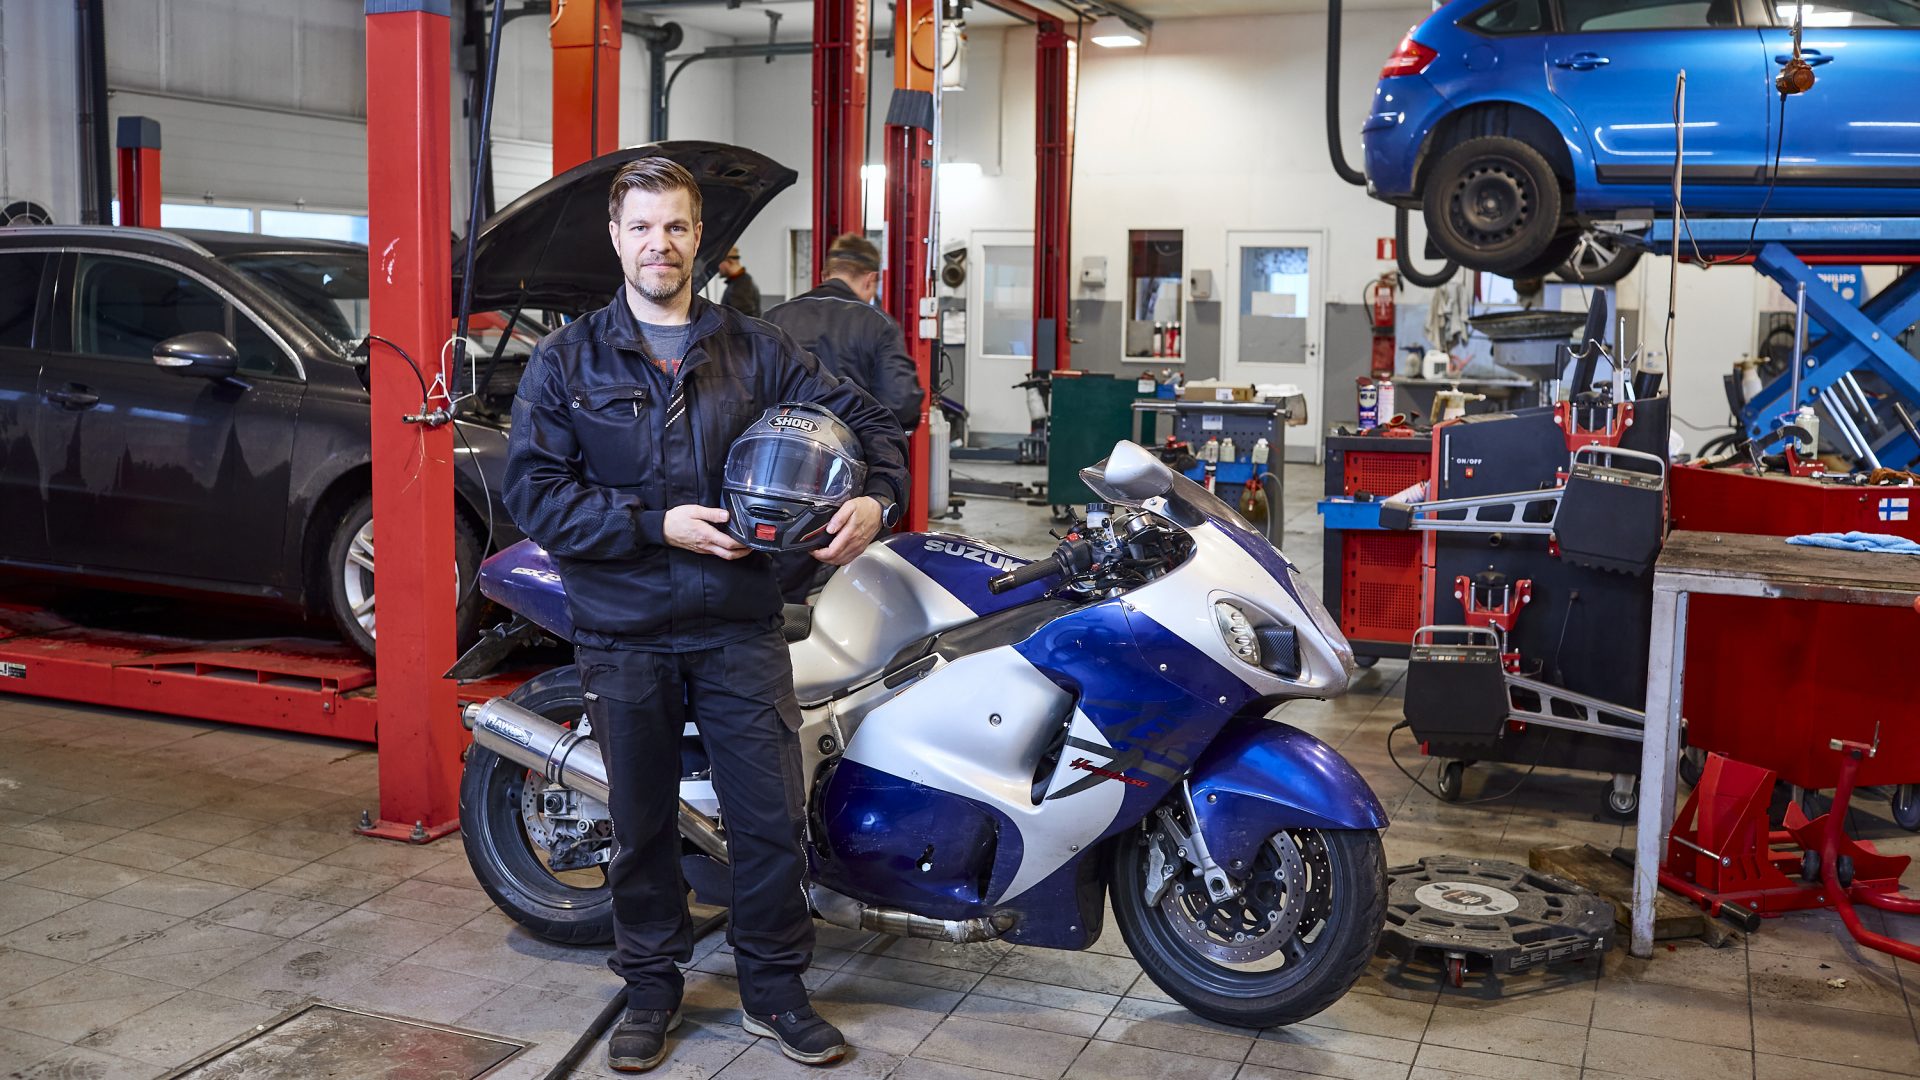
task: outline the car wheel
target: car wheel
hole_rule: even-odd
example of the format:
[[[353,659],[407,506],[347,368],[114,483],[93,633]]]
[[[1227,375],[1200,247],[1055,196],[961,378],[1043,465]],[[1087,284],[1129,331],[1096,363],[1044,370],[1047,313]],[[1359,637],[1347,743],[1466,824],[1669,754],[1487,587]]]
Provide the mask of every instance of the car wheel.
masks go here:
[[[328,610],[345,639],[372,657],[377,627],[374,563],[374,534],[371,495],[351,503],[335,525],[325,555]],[[482,560],[485,550],[476,530],[457,512],[455,518],[456,573],[460,602],[456,614],[456,643],[463,646],[475,637],[486,601],[477,590],[468,588]]]
[[[1637,264],[1643,253],[1642,249],[1625,246],[1616,236],[1591,230],[1584,230],[1577,234],[1576,245],[1555,273],[1562,281],[1576,284],[1599,285],[1615,283],[1625,277]]]
[[[1467,268],[1509,275],[1539,261],[1561,231],[1562,198],[1559,183],[1548,160],[1526,143],[1504,136],[1482,136],[1465,141],[1442,155],[1425,184],[1424,213],[1429,234],[1443,255]]]
[[[1557,272],[1576,249],[1581,234],[1570,231],[1556,235],[1539,257],[1525,265],[1512,270],[1507,276],[1516,283],[1531,279],[1543,279],[1548,274]]]

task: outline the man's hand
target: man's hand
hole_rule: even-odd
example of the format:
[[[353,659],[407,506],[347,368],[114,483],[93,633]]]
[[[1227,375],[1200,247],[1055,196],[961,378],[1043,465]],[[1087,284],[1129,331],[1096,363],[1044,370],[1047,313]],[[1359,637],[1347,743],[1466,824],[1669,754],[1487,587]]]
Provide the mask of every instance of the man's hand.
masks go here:
[[[663,522],[663,535],[666,542],[676,547],[729,560],[739,559],[750,553],[750,549],[729,534],[715,527],[728,521],[729,513],[724,509],[683,503],[666,511]]]
[[[827,547],[813,551],[813,558],[835,566],[846,566],[864,551],[880,530],[883,515],[879,502],[872,497],[860,496],[845,503],[825,528],[835,538]]]

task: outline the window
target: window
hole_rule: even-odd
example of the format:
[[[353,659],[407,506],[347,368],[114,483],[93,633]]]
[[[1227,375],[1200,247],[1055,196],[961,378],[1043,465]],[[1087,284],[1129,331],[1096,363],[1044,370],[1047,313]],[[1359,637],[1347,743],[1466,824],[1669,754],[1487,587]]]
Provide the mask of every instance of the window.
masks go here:
[[[1034,250],[1031,245],[982,245],[982,317],[980,350],[984,355],[1029,357],[1033,355],[1033,270]]]
[[[1797,6],[1801,9],[1801,21],[1807,27],[1920,27],[1920,4],[1913,0],[1823,0],[1817,3],[1777,3],[1776,18],[1779,26],[1790,27],[1794,21]]]
[[[1692,0],[1685,2],[1670,0],[1562,0],[1565,28],[1571,32],[1619,31],[1729,27],[1737,25],[1735,0]]]
[[[35,311],[40,292],[42,272],[48,257],[45,253],[29,252],[0,252],[0,348],[27,348],[31,346]]]
[[[228,304],[208,287],[178,268],[137,260],[87,256],[81,262],[76,297],[76,352],[150,363],[155,346],[163,341],[188,332],[211,331],[234,338],[236,323],[242,339],[234,342],[241,359],[241,370],[256,374],[285,373],[290,363],[276,344],[247,315],[235,316]]]
[[[249,233],[254,232],[253,211],[244,207],[217,206],[197,204],[161,203],[161,227],[169,229],[195,229]]]
[[[1129,233],[1128,278],[1129,317],[1123,351],[1128,358],[1181,358],[1183,351],[1181,340],[1184,235],[1178,230],[1134,230]]]
[[[1501,0],[1466,20],[1466,25],[1473,30],[1489,35],[1512,35],[1542,32],[1548,28],[1546,17],[1541,0]]]
[[[259,233],[267,235],[336,240],[364,244],[368,242],[368,218],[363,215],[277,210],[261,210]]]

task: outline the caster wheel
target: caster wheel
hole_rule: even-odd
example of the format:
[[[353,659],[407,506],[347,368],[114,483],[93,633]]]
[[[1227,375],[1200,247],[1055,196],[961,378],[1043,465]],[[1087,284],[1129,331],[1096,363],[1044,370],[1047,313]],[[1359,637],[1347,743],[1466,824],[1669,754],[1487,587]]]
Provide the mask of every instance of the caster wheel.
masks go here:
[[[1705,752],[1697,748],[1690,747],[1683,750],[1677,768],[1677,774],[1680,780],[1689,787],[1697,787],[1703,774],[1705,762]]]
[[[1449,802],[1456,802],[1460,800],[1463,788],[1465,765],[1462,761],[1452,760],[1443,762],[1439,771],[1438,793],[1443,800]]]
[[[1847,855],[1837,855],[1835,862],[1836,877],[1842,889],[1849,889],[1854,880],[1855,870],[1852,858]]]
[[[1355,656],[1355,664],[1362,669],[1369,669],[1374,667],[1379,661],[1379,657],[1373,656]]]
[[[1821,874],[1821,858],[1819,852],[1809,850],[1803,852],[1801,874],[1802,879],[1809,882],[1816,882],[1820,880]]]
[[[1465,961],[1463,957],[1450,956],[1446,958],[1447,978],[1450,985],[1456,988],[1462,987],[1464,983],[1465,969]]]
[[[1618,818],[1629,818],[1637,814],[1639,794],[1639,786],[1637,782],[1630,791],[1622,792],[1609,786],[1606,792],[1605,806],[1608,813]]]
[[[1890,800],[1890,807],[1894,821],[1902,828],[1911,832],[1920,831],[1920,785],[1906,784],[1896,788]]]

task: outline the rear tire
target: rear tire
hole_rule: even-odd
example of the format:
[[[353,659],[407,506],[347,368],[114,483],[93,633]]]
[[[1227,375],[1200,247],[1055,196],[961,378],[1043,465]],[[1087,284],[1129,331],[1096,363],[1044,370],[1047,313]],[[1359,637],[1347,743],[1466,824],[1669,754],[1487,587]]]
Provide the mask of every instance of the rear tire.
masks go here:
[[[1260,972],[1226,966],[1197,950],[1175,927],[1168,899],[1149,908],[1142,890],[1147,877],[1149,839],[1145,830],[1133,830],[1116,838],[1110,866],[1111,902],[1121,933],[1136,960],[1154,984],[1195,1014],[1222,1023],[1251,1028],[1293,1024],[1319,1013],[1345,995],[1362,974],[1376,948],[1384,924],[1387,884],[1381,840],[1374,830],[1288,830],[1286,834],[1311,864],[1312,890],[1318,901],[1277,950],[1287,953],[1285,965]],[[1256,877],[1263,863],[1257,862],[1248,877]]]
[[[1577,235],[1577,241],[1572,251],[1555,273],[1561,281],[1574,284],[1599,285],[1616,283],[1625,277],[1637,264],[1644,252],[1639,248],[1625,246],[1616,237],[1591,230],[1584,230]]]
[[[373,571],[372,498],[369,494],[349,504],[332,529],[323,564],[328,613],[344,638],[369,656],[374,656],[377,629]],[[454,515],[458,606],[455,615],[456,645],[462,649],[476,638],[487,601],[472,584],[485,554],[483,539],[464,515],[456,511]]]
[[[528,834],[522,815],[523,786],[532,775],[527,769],[475,744],[469,748],[460,789],[460,819],[462,839],[471,869],[487,894],[502,912],[544,940],[567,945],[601,945],[613,939],[614,917],[611,890],[602,871],[595,886],[592,871],[568,871],[564,880],[547,866]],[[508,700],[551,720],[571,726],[585,718],[584,695],[577,668],[571,665],[541,674],[508,695]]]
[[[1425,180],[1424,215],[1430,237],[1444,256],[1470,269],[1509,275],[1541,260],[1562,230],[1562,195],[1558,179],[1546,157],[1524,142],[1507,136],[1482,136],[1466,140],[1445,153]]]

